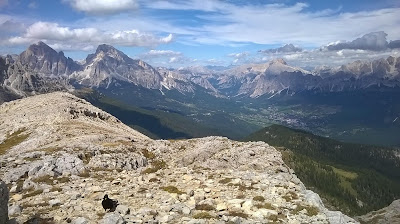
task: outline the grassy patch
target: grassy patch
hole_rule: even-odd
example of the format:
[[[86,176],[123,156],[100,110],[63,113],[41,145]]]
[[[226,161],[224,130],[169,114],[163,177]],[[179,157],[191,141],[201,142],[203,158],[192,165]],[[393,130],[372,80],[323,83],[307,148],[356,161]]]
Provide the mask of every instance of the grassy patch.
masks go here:
[[[241,191],[253,190],[256,189],[252,186],[247,186],[243,184],[242,184],[238,183],[240,184],[236,184],[233,186],[238,186],[239,188],[238,187],[239,191]]]
[[[299,212],[305,209],[306,209],[306,214],[309,216],[314,216],[318,214],[319,212],[318,208],[314,206],[305,206],[298,204],[297,203],[297,207],[293,210],[292,209],[291,214],[297,214],[295,215],[299,214]]]
[[[243,199],[247,197],[243,194],[243,193],[239,193],[236,197],[238,199]]]
[[[230,216],[240,217],[246,219],[248,218],[248,214],[242,213],[244,212],[230,211],[229,213],[229,217]]]
[[[264,202],[265,200],[266,199],[262,196],[257,196],[253,197],[254,202],[255,201]]]
[[[184,194],[185,193],[179,190],[179,189],[174,186],[167,186],[165,187],[161,187],[161,189],[167,192],[172,193],[180,194]]]
[[[267,218],[270,220],[274,223],[277,223],[279,219],[284,219],[285,217],[285,215],[281,214],[276,215],[274,214],[272,215],[271,215]]]
[[[115,142],[110,142],[102,143],[102,146],[107,147],[116,147],[121,145],[124,146],[132,145],[132,142],[129,141],[119,140]]]
[[[265,209],[272,210],[276,209],[269,203],[263,203],[261,204],[256,204],[255,207],[259,209],[263,208]]]
[[[24,160],[29,162],[36,161],[40,159],[40,157],[25,157]]]
[[[33,178],[32,181],[38,183],[45,183],[49,185],[53,185],[53,181],[56,180],[57,180],[58,183],[66,183],[70,181],[70,178],[68,177],[62,176],[64,177],[54,178],[55,177],[48,175],[44,175],[46,176],[36,177],[38,178]]]
[[[166,167],[166,165],[165,161],[161,160],[155,160],[151,162],[152,167],[146,169],[141,172],[142,174],[146,174],[153,173],[157,172],[157,171]]]
[[[43,176],[42,176],[35,178],[33,178],[32,181],[38,183],[45,183],[49,185],[52,185],[54,180],[53,176],[47,175]]]
[[[62,188],[60,187],[53,186],[50,190],[50,192],[57,192],[55,191],[59,192],[62,192]]]
[[[86,178],[90,177],[90,175],[89,171],[85,170],[85,171],[78,174],[79,177]]]
[[[26,198],[38,195],[43,193],[43,190],[41,189],[37,190],[36,190],[28,193],[22,196],[24,196],[24,198]]]
[[[225,178],[221,180],[220,179],[219,183],[223,184],[227,184],[230,183],[233,179],[234,178]]]
[[[351,172],[341,169],[331,166],[332,167],[334,172],[340,176],[341,176],[348,179],[353,180],[357,178],[358,176],[358,174],[354,172]]]
[[[147,158],[148,159],[154,159],[156,157],[154,153],[149,151],[146,149],[142,149],[142,152],[143,156]]]
[[[356,197],[358,195],[357,191],[353,188],[350,181],[355,180],[358,176],[358,174],[353,172],[346,171],[332,166],[333,171],[337,174],[340,180],[340,186],[349,191],[349,193]]]
[[[192,217],[195,219],[209,219],[216,218],[207,212],[202,212],[197,214],[196,214]]]
[[[0,145],[0,155],[4,155],[8,150],[17,145],[21,143],[29,137],[29,134],[23,134],[24,131],[26,131],[26,129],[19,129],[19,130],[7,136],[5,140]]]
[[[205,204],[199,204],[195,206],[196,211],[197,210],[201,210],[210,211],[215,210],[215,207],[211,205]]]
[[[138,193],[146,193],[148,189],[146,188],[140,188],[138,191]]]
[[[46,147],[48,148],[43,148],[39,150],[46,152],[47,155],[52,154],[53,154],[60,151],[62,148],[60,147]]]

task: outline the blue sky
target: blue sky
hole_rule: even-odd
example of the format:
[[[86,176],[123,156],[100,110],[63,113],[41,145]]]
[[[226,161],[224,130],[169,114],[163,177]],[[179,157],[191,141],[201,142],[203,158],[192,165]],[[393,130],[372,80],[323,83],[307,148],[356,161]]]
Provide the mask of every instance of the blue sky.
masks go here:
[[[64,51],[66,55],[76,60],[83,60],[88,53],[93,53],[98,45],[104,43],[113,45],[133,58],[140,58],[155,66],[176,67],[198,65],[227,65],[249,63],[262,63],[275,58],[283,58],[295,66],[308,67],[324,65],[337,65],[355,60],[367,60],[392,55],[399,56],[399,48],[389,42],[400,39],[400,0],[351,0],[331,1],[311,0],[307,1],[277,0],[134,0],[0,0],[0,54],[19,53],[31,44],[42,40],[55,49]],[[293,44],[297,50],[293,50],[289,47],[280,48],[287,44]]]

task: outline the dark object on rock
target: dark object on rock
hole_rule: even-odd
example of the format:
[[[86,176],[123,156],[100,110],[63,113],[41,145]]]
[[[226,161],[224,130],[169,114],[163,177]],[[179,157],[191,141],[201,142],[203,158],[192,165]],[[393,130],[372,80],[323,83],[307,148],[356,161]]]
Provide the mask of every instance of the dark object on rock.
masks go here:
[[[9,219],[8,218],[8,208],[9,192],[8,188],[5,183],[1,180],[0,181],[0,223],[7,223]]]
[[[116,200],[115,200],[108,198],[108,195],[106,194],[103,199],[102,204],[102,205],[106,212],[108,208],[110,212],[116,211],[115,210],[118,205],[118,201]]]

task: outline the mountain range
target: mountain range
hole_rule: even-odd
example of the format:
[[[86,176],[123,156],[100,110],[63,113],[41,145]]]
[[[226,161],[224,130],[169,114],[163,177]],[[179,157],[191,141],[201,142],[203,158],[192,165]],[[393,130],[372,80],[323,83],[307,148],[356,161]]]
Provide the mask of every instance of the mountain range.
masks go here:
[[[97,88],[101,87],[106,88],[124,83],[128,83],[148,89],[163,91],[176,90],[183,94],[192,94],[200,90],[215,96],[231,98],[240,96],[256,98],[266,94],[274,94],[284,91],[294,93],[309,90],[323,92],[351,91],[375,86],[400,87],[400,57],[390,57],[373,61],[356,61],[349,64],[334,68],[323,66],[310,71],[288,65],[283,59],[278,59],[262,64],[247,64],[223,70],[214,71],[204,67],[193,67],[177,69],[155,68],[143,61],[132,59],[122,52],[109,45],[99,45],[95,53],[89,54],[84,62],[80,63],[66,57],[63,52],[57,52],[43,42],[32,45],[19,55],[12,56],[8,55],[2,58],[0,62],[0,81],[3,89],[20,96],[71,88],[78,86]]]

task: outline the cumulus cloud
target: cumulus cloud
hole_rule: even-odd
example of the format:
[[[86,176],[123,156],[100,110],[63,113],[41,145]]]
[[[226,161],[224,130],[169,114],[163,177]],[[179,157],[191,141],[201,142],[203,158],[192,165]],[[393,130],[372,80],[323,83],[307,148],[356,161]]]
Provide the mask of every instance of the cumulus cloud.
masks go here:
[[[26,28],[24,24],[13,20],[6,20],[6,21],[0,24],[0,36],[3,36],[12,34],[16,34],[24,31]]]
[[[132,10],[137,8],[138,7],[138,3],[134,0],[63,0],[66,2],[70,4],[74,9],[90,14],[98,15],[113,14]]]
[[[358,60],[373,60],[381,58],[385,58],[389,56],[400,57],[400,49],[388,49],[384,51],[377,51],[354,49],[344,49],[337,51],[331,51],[319,49],[313,49],[311,50],[303,50],[302,52],[286,53],[264,54],[259,54],[252,57],[251,60],[255,63],[264,63],[264,62],[279,58],[283,58],[290,65],[301,67],[310,70],[318,66],[338,66],[352,62]]]
[[[278,48],[263,50],[258,51],[261,53],[286,53],[297,52],[301,52],[302,50],[302,48],[294,46],[293,44],[286,44],[283,46]]]
[[[23,35],[14,37],[8,39],[8,43],[14,45],[29,44],[40,40],[45,41],[50,45],[59,46],[66,46],[76,44],[87,46],[80,49],[91,49],[90,46],[97,45],[103,43],[125,46],[136,46],[153,47],[162,44],[170,43],[173,39],[172,33],[165,37],[157,37],[148,33],[143,33],[136,30],[119,31],[109,32],[104,32],[95,28],[78,28],[74,29],[69,27],[63,27],[56,23],[40,22],[36,22],[27,28]]]
[[[355,49],[366,50],[379,51],[387,49],[388,45],[387,38],[386,40],[387,35],[385,32],[381,31],[377,32],[373,32],[366,34],[361,37],[354,40],[350,42],[344,42],[334,43],[327,46],[326,45],[326,49],[336,51],[344,49]]]
[[[228,57],[230,57],[234,58],[233,63],[243,63],[245,62],[247,57],[249,56],[249,52],[242,52],[238,53],[234,53],[228,54]]]
[[[159,66],[174,67],[178,67],[191,65],[194,63],[198,62],[198,60],[190,57],[185,56],[182,52],[169,50],[154,50],[154,49],[149,51],[136,56],[136,57],[141,59],[144,60],[152,65]]]

